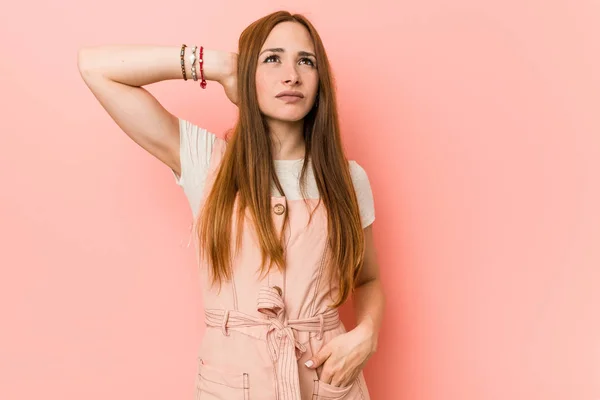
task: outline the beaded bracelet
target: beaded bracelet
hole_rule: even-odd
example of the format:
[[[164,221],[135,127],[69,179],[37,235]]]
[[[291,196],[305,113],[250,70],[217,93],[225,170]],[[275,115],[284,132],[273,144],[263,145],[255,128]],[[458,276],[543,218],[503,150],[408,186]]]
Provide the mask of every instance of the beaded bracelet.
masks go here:
[[[205,89],[207,85],[206,81],[204,77],[203,66],[203,46],[200,46],[200,51],[198,59],[200,70],[200,74],[201,80],[200,85],[202,89]],[[194,81],[198,80],[195,63],[196,59],[196,52],[197,46],[192,47],[192,52],[189,58],[191,66],[192,77]],[[182,43],[180,53],[180,60],[182,71],[182,75],[187,82],[187,78],[185,68],[185,49],[187,45]]]
[[[196,68],[195,64],[196,58],[196,52],[197,46],[193,46],[191,55],[189,57],[190,62],[191,66],[191,71],[193,80],[196,81],[198,80],[196,72]]]
[[[187,78],[185,68],[185,63],[184,56],[185,52],[186,44],[182,44],[180,52],[180,60],[182,72],[183,79],[187,82]]]
[[[199,63],[200,68],[201,80],[200,86],[204,89],[206,88],[206,81],[204,77],[203,66],[203,46],[200,46]]]

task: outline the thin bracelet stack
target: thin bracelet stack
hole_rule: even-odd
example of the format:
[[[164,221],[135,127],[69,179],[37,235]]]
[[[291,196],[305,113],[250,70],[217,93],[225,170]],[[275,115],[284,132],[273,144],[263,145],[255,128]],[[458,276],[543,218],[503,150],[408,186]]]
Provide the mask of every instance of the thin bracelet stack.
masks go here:
[[[196,54],[197,46],[194,45],[190,54],[189,59],[191,65],[191,69],[192,77],[194,81],[198,81],[195,64],[197,58],[200,69],[200,78],[201,80],[200,85],[202,89],[206,89],[206,81],[204,77],[203,64],[203,46],[200,46],[199,55],[196,59]],[[182,43],[180,53],[180,61],[182,72],[183,80],[187,81],[188,79],[186,75],[185,64],[185,50],[187,45]]]

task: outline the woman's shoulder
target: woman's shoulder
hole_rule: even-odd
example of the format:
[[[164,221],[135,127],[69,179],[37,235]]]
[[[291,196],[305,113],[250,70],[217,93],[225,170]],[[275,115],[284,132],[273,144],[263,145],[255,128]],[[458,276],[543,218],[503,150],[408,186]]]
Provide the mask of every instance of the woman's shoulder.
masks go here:
[[[357,195],[361,217],[361,221],[363,228],[371,224],[375,220],[374,199],[373,194],[368,175],[364,167],[354,160],[349,160],[352,181]]]
[[[366,180],[368,183],[368,176],[366,171],[364,167],[355,160],[349,160],[349,165],[350,171],[353,181],[358,182],[362,182]]]

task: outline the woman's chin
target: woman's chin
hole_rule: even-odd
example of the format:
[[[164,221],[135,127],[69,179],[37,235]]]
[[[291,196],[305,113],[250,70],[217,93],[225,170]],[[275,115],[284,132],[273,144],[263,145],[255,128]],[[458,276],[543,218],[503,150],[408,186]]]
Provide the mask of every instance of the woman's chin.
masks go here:
[[[303,118],[309,113],[304,110],[303,110],[297,109],[299,110],[289,110],[281,112],[275,114],[272,118],[275,119],[286,122],[296,122],[303,119]]]

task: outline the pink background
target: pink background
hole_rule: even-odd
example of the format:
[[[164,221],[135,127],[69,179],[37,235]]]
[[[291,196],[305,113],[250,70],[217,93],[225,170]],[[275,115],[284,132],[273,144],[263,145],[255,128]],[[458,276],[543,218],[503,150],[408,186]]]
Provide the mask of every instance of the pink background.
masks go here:
[[[112,43],[193,44],[235,52],[242,28],[261,16],[281,8],[306,14],[320,31],[337,77],[342,127],[348,154],[367,170],[374,192],[377,218],[374,228],[388,304],[378,352],[364,369],[373,399],[464,400],[600,400],[600,142],[600,4],[592,1],[450,1],[388,2],[306,1],[152,2],[111,0],[102,2],[14,2],[0,16],[0,73],[3,132],[0,136],[0,266],[0,399],[192,399],[196,349],[203,329],[199,284],[192,247],[186,248],[191,212],[169,169],[139,147],[120,130],[86,88],[77,71],[77,51],[81,46]],[[147,87],[170,111],[220,134],[234,123],[235,109],[217,84],[209,82],[207,91],[182,80],[163,82]],[[352,323],[351,304],[344,306],[344,321]]]

